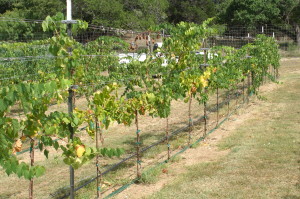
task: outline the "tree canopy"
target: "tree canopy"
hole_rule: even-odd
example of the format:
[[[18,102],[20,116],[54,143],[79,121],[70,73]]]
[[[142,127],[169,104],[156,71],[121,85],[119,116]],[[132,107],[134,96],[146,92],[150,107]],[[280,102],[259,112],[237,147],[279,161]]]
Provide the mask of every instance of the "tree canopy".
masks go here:
[[[163,23],[170,23],[175,24],[184,21],[197,23],[199,24],[208,18],[216,17],[218,23],[230,26],[237,25],[252,27],[265,24],[280,25],[284,24],[293,27],[299,26],[300,22],[300,0],[150,0],[73,0],[73,15],[74,19],[81,19],[86,21],[91,24],[108,26],[118,28],[146,30],[151,26]],[[0,33],[7,33],[22,27],[24,32],[38,31],[36,25],[12,25],[11,22],[5,22],[4,17],[12,18],[31,19],[43,19],[48,15],[54,15],[58,12],[66,13],[66,0],[57,0],[53,1],[45,0],[0,0],[0,23],[1,21]]]
[[[300,0],[228,0],[223,2],[220,10],[219,19],[220,22],[230,25],[257,26],[257,25],[270,24],[278,25],[279,24],[285,24],[292,25],[296,23],[299,18],[299,12]]]

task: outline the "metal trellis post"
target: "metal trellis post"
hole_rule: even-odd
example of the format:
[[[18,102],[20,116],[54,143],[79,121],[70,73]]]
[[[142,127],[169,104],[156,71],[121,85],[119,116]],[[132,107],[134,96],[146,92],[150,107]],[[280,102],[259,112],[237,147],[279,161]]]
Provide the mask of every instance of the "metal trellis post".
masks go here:
[[[76,20],[72,20],[72,0],[66,0],[67,10],[67,20],[63,20],[62,23],[67,24],[67,33],[69,37],[72,37],[72,24],[74,24],[78,22]],[[75,91],[73,91],[79,87],[75,85],[76,86],[72,86],[69,88],[68,107],[68,112],[70,116],[71,116],[75,107]],[[75,198],[74,175],[74,169],[71,165],[70,168],[70,198],[73,199]],[[70,123],[69,129],[70,131],[70,140],[73,140],[74,134],[74,128],[73,128]],[[72,48],[68,49],[70,56],[72,53]],[[71,74],[72,74],[71,70],[70,73]]]

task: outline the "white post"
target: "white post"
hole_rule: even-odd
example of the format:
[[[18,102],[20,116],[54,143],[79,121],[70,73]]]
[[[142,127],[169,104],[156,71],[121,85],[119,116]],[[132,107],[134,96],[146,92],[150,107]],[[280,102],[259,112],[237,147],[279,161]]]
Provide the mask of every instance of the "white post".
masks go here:
[[[262,26],[262,33],[264,33],[264,26]]]
[[[248,37],[249,39],[250,35],[248,32]]]
[[[149,44],[148,42],[149,46],[149,50],[151,56],[153,51],[152,46],[151,33],[149,32],[148,40]]]
[[[273,31],[273,38],[275,38],[275,33]]]
[[[66,0],[67,6],[67,20],[72,20],[72,1],[70,0]]]
[[[69,168],[70,174],[70,199],[74,199],[75,198],[75,194],[74,175],[74,169],[70,164]],[[69,90],[69,94],[68,105],[69,111],[68,109],[69,114],[72,114],[73,110],[75,104],[73,104],[74,96],[74,92],[71,87]],[[67,21],[71,21],[72,19],[72,4],[71,0],[66,0],[67,8]],[[72,37],[72,27],[71,23],[67,23],[67,32],[69,37]],[[74,132],[72,127],[70,125],[70,140],[73,140]],[[72,53],[72,49],[70,47],[68,50],[71,56]]]

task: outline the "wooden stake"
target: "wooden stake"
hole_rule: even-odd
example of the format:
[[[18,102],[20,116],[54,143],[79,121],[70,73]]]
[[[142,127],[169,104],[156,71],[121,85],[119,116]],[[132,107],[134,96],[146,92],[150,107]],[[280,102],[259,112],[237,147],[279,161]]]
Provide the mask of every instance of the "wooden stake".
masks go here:
[[[249,103],[250,87],[250,73],[248,73],[248,87],[247,92],[248,90],[247,99],[247,103]]]
[[[235,95],[236,99],[236,107],[237,109],[238,100],[238,96],[239,98],[238,93],[239,95],[238,90],[238,83],[236,86],[236,91]]]
[[[217,120],[216,127],[218,125],[219,121],[219,88],[217,88]]]
[[[189,134],[188,145],[190,145],[191,141],[192,126],[192,122],[191,111],[192,97],[192,93],[190,94],[189,105],[188,111],[189,123]]]
[[[137,178],[141,178],[141,167],[140,152],[140,133],[138,121],[138,112],[136,109],[135,113],[135,117],[136,131],[136,148],[137,164]]]
[[[207,103],[205,100],[204,105],[204,136],[206,136],[207,132]]]
[[[34,166],[34,146],[35,142],[32,138],[31,140],[30,145],[30,158],[31,162],[30,160],[31,167]],[[33,177],[32,177],[29,184],[29,199],[33,199],[33,186],[34,180],[33,182]]]
[[[245,103],[245,79],[242,80],[243,84],[243,89],[242,87],[243,91],[242,89],[243,95],[243,103]]]
[[[227,115],[229,116],[230,104],[230,97],[229,96],[230,94],[228,90],[227,97],[227,101],[228,99],[227,105],[228,111]]]
[[[72,86],[69,88],[68,105],[68,112],[71,117],[73,112],[73,111],[75,107],[75,93],[73,89],[76,87]],[[74,177],[74,169],[70,164],[69,168],[70,174],[70,199],[74,199],[75,198],[75,194]],[[73,141],[74,135],[74,128],[73,128],[70,123],[69,126],[70,135],[69,140]]]
[[[167,116],[166,121],[166,139],[168,150],[168,161],[170,158],[170,151],[169,136],[169,120]]]
[[[101,184],[100,184],[101,182],[102,174],[99,167],[99,156],[97,153],[96,160],[96,164],[97,180],[96,184],[97,192],[97,197],[98,199],[101,198]],[[95,121],[96,127],[95,131],[96,147],[98,150],[99,146],[99,141],[98,134],[100,129],[101,132],[100,127],[100,125],[97,117],[95,117]]]

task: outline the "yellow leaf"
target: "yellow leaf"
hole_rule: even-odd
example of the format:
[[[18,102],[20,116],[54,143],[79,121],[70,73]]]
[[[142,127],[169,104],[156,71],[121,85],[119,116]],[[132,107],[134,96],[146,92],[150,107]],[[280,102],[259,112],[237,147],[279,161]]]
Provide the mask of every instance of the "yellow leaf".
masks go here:
[[[77,157],[80,157],[78,158],[82,157],[82,156],[85,151],[85,147],[82,145],[77,145],[76,148],[76,153]]]
[[[13,150],[14,155],[16,152],[20,152],[22,149],[22,143],[21,139],[19,139],[15,142]]]

